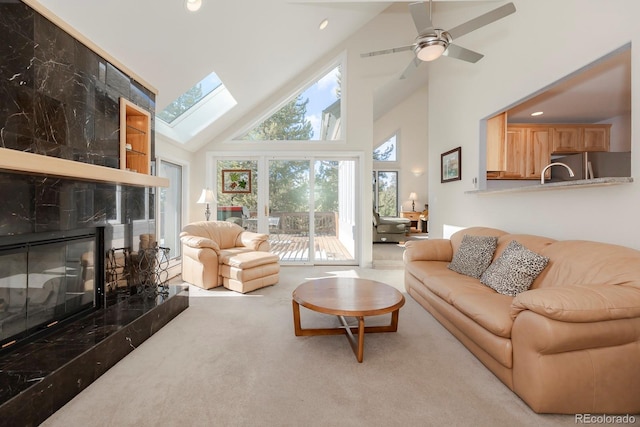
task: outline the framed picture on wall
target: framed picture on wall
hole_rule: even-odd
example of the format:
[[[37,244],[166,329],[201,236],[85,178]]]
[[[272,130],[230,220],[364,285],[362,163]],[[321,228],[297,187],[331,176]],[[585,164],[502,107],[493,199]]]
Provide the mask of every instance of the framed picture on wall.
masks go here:
[[[222,193],[251,193],[251,170],[237,169],[227,169],[221,171],[222,175]]]
[[[441,154],[441,183],[443,183],[457,180],[461,180],[461,146]]]

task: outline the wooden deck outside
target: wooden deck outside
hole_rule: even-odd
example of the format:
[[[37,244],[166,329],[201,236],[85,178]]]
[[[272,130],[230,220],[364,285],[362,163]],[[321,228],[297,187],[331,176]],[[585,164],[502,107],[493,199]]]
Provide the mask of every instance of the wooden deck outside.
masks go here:
[[[285,234],[271,234],[269,240],[271,247],[271,251],[279,256],[281,262],[300,262],[309,261],[309,237],[305,236]],[[314,236],[315,249],[314,253],[315,261],[323,262],[338,261],[350,261],[354,260],[354,256],[348,252],[348,251],[336,236],[323,236]]]

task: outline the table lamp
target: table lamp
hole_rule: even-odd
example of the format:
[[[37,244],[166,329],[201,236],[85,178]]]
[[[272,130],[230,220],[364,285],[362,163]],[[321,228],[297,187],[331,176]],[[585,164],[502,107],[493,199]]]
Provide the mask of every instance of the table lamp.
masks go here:
[[[412,202],[412,212],[415,212],[415,200],[417,200],[417,194],[415,192],[411,192],[409,198]]]
[[[197,202],[199,204],[206,204],[205,215],[206,221],[209,221],[211,210],[210,212],[209,204],[215,202],[215,198],[214,194],[212,190],[208,188],[204,188],[206,189],[203,189],[200,197]]]

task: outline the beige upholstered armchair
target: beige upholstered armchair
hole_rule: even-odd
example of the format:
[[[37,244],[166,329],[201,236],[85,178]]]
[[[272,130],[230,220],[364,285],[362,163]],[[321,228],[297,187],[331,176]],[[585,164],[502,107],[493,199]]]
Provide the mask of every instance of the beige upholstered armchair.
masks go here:
[[[249,292],[259,288],[277,283],[279,279],[279,271],[278,256],[268,252],[270,248],[267,235],[248,231],[236,224],[226,221],[202,221],[186,225],[180,235],[183,249],[182,272],[182,280],[202,288],[207,289],[223,285],[228,288],[240,292]]]

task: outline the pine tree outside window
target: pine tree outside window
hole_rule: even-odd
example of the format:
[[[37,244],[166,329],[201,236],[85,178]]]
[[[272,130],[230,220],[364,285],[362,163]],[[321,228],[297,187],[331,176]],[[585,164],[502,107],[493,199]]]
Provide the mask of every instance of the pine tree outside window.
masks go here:
[[[238,138],[239,140],[264,141],[338,140],[341,138],[341,94],[342,66],[338,65],[322,77],[298,94],[275,113],[245,134]]]
[[[223,84],[216,74],[212,72],[191,88],[184,93],[160,112],[156,116],[165,122],[171,124],[180,117]]]

